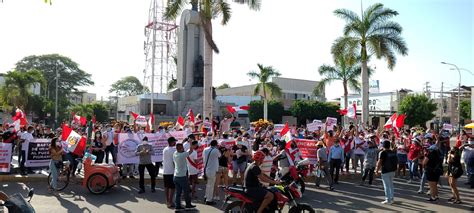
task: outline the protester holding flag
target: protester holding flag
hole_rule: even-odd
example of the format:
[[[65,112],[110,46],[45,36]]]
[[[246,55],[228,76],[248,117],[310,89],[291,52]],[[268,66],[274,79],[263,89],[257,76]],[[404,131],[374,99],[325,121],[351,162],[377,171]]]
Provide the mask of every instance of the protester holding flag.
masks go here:
[[[50,164],[49,166],[52,178],[51,179],[51,184],[48,188],[49,192],[52,193],[57,187],[58,171],[62,165],[62,160],[63,150],[61,146],[61,144],[58,140],[58,138],[53,138],[50,145],[48,150],[50,154],[51,159]]]

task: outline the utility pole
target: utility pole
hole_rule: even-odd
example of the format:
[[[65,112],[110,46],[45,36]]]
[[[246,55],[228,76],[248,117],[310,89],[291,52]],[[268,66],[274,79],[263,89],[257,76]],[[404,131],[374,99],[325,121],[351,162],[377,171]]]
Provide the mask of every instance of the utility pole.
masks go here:
[[[430,82],[426,82],[425,85],[425,94],[428,98],[432,98],[431,97],[430,89],[431,87],[430,84],[429,86]]]
[[[441,90],[440,99],[441,107],[440,122],[440,126],[443,122],[444,108],[444,99],[443,94],[444,96],[443,92],[444,86],[444,82],[441,82]]]

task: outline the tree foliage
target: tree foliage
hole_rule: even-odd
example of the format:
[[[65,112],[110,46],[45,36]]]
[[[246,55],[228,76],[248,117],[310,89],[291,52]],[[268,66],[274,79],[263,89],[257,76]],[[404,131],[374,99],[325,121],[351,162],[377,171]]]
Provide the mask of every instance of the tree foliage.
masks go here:
[[[230,88],[230,85],[226,83],[223,84],[217,87],[217,89],[223,89]]]
[[[31,91],[32,87],[36,84],[42,84],[44,81],[44,79],[40,72],[36,70],[30,70],[23,72],[13,70],[4,75],[5,82],[4,86],[1,88],[0,93],[1,100],[4,108],[8,110],[14,109],[14,107],[19,107],[23,109],[28,105],[29,98],[32,96]]]
[[[297,118],[298,124],[306,124],[308,120],[309,122],[315,119],[322,120],[326,119],[328,117],[332,117],[336,118],[340,121],[340,116],[338,112],[339,106],[330,103],[311,100],[296,100],[292,105],[289,110],[293,116]]]
[[[468,100],[462,100],[460,103],[460,109],[461,117],[464,119],[470,119],[471,117],[471,102]]]
[[[257,79],[258,82],[254,90],[254,95],[258,95],[262,97],[267,100],[270,98],[281,97],[282,94],[281,89],[278,85],[270,81],[272,77],[277,77],[281,75],[280,73],[271,66],[264,66],[261,64],[257,64],[257,65],[259,69],[258,71],[252,71],[246,74],[250,77],[254,79]]]
[[[137,78],[133,76],[128,76],[119,80],[112,84],[110,89],[109,92],[114,92],[119,96],[131,96],[141,94],[146,92],[149,90],[144,86],[142,85],[138,78]]]
[[[426,122],[434,118],[435,116],[434,112],[437,110],[437,105],[430,99],[424,95],[412,95],[408,95],[401,101],[399,109],[399,114],[406,114],[405,124],[413,127],[418,125],[421,126],[425,126]]]
[[[274,100],[270,100],[269,102],[268,100],[268,119],[272,121],[274,122],[272,123],[281,123],[283,114],[284,114],[284,108],[283,104],[279,101]],[[249,105],[249,111],[248,109],[249,119],[251,122],[256,121],[260,119],[263,119],[263,108],[264,104],[262,99],[258,101],[251,101]]]
[[[78,104],[70,108],[69,112],[73,112],[76,114],[87,118],[87,120],[91,120],[94,114],[96,116],[96,120],[99,122],[104,122],[108,120],[109,114],[109,109],[107,105],[100,103],[91,103],[87,104]]]

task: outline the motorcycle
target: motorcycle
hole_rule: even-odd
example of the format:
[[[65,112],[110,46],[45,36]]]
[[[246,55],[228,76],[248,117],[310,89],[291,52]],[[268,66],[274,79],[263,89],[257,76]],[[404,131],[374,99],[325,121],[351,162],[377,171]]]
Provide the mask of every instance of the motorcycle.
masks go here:
[[[310,163],[309,159],[305,159],[300,161],[295,165],[296,169],[296,172],[298,177],[299,178],[295,179],[290,175],[290,172],[289,172],[281,177],[281,179],[284,183],[289,184],[293,181],[294,181],[301,186],[301,192],[304,193],[305,191],[305,179],[309,173],[311,171],[310,170],[309,166],[311,162]]]
[[[289,213],[297,213],[306,212],[315,213],[314,209],[308,204],[302,203],[297,202],[296,199],[301,198],[302,194],[300,185],[293,181],[290,185],[280,185],[269,187],[268,190],[274,194],[274,199],[267,207],[263,212],[273,212],[277,211],[281,213],[286,204],[289,206]],[[238,199],[232,202],[225,208],[224,212],[229,213],[233,212],[252,213],[257,211],[260,205],[261,200],[255,200],[251,195],[247,194],[245,188],[239,187],[228,187],[225,189],[226,197],[224,205],[232,198]]]
[[[0,203],[0,207],[3,208],[3,206],[7,207],[8,211],[8,212],[21,213],[35,213],[35,211],[30,202],[34,194],[34,190],[33,188],[29,190],[28,197],[27,195],[28,200],[24,198],[21,194],[17,193],[13,195],[9,196],[3,192],[0,191]]]

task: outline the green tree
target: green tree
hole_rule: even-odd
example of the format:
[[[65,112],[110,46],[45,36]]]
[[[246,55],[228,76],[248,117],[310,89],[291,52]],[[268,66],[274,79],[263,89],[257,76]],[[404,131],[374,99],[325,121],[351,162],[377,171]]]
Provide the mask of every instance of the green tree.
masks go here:
[[[203,28],[206,42],[203,48],[204,56],[204,80],[203,84],[204,89],[203,100],[204,104],[203,109],[203,116],[209,116],[212,111],[212,57],[213,51],[219,54],[219,50],[213,39],[212,32],[212,20],[221,16],[221,24],[226,25],[229,21],[231,17],[231,5],[225,0],[176,0],[174,1],[169,1],[169,4],[166,8],[164,15],[165,18],[171,20],[175,20],[187,3],[191,4],[192,10],[198,12],[200,17],[201,25]],[[234,2],[248,5],[251,10],[259,10],[261,4],[261,0],[234,0]]]
[[[167,87],[167,91],[169,91],[175,89],[177,86],[177,79],[176,79],[172,77],[172,78],[168,83]]]
[[[471,102],[468,100],[462,100],[460,103],[461,117],[464,119],[470,119],[471,117]]]
[[[299,125],[308,123],[306,121],[311,121],[315,119],[322,120],[326,119],[328,117],[332,117],[340,119],[340,114],[336,111],[340,108],[337,105],[329,103],[311,100],[296,100],[292,105],[289,110],[293,116],[297,118],[297,121]]]
[[[408,95],[401,101],[399,109],[399,114],[406,114],[405,124],[413,127],[418,125],[425,127],[426,122],[434,118],[435,116],[434,112],[437,110],[437,105],[430,99],[424,95],[412,95]]]
[[[138,78],[137,78],[133,76],[128,76],[119,80],[112,84],[110,90],[109,88],[109,92],[114,92],[119,96],[131,96],[140,94],[144,93],[148,91],[148,89],[142,85]]]
[[[230,85],[226,83],[223,84],[217,87],[217,89],[223,89],[230,88]]]
[[[274,122],[272,123],[281,123],[282,119],[282,117],[284,114],[284,108],[283,104],[279,101],[275,100],[272,100],[268,101],[268,107],[269,111],[268,118],[270,120]],[[257,101],[251,101],[249,105],[249,111],[248,109],[249,119],[251,122],[256,121],[260,119],[262,119],[263,115],[264,102],[261,100]]]
[[[282,94],[281,89],[276,83],[270,82],[271,78],[280,76],[281,74],[277,71],[271,66],[266,66],[266,67],[261,64],[257,64],[259,71],[250,71],[247,75],[252,78],[259,80],[254,90],[254,95],[260,95],[263,99],[264,104],[263,111],[263,118],[266,120],[268,117],[268,103],[267,103],[270,98],[281,97]]]
[[[27,107],[28,101],[31,96],[31,92],[30,91],[33,85],[44,82],[44,79],[40,72],[36,70],[30,70],[23,72],[18,71],[14,70],[15,71],[9,71],[4,77],[5,81],[5,85],[0,89],[0,95],[4,108],[11,111],[15,107],[19,107],[23,109]]]
[[[316,86],[314,90],[314,94],[319,95],[323,93],[326,86],[336,80],[342,81],[342,85],[344,90],[344,105],[347,109],[348,105],[348,90],[349,88],[355,91],[360,92],[360,85],[359,78],[361,74],[361,67],[358,59],[361,59],[358,57],[354,57],[351,55],[346,55],[342,54],[335,57],[335,66],[331,66],[325,64],[319,67],[318,71],[320,75],[324,77]],[[373,70],[369,68],[368,72],[369,78],[372,74]]]
[[[87,118],[87,120],[91,120],[94,114],[96,116],[96,120],[99,122],[104,122],[108,120],[108,115],[109,109],[106,104],[98,103],[91,103],[89,104],[78,104],[70,108],[69,111],[70,113],[74,112],[76,114]]]
[[[387,62],[389,70],[392,70],[396,63],[396,52],[404,56],[408,54],[408,49],[405,41],[401,36],[402,28],[399,24],[389,19],[398,15],[398,12],[383,6],[383,4],[377,3],[364,10],[360,16],[355,12],[345,9],[338,9],[334,11],[335,15],[345,20],[346,24],[343,31],[345,36],[336,39],[332,47],[332,51],[333,55],[348,54],[360,55],[362,71],[361,70],[362,86],[362,122],[367,124],[368,120],[369,104],[368,106],[369,96],[368,62],[371,55],[375,55],[377,59],[384,58]]]

